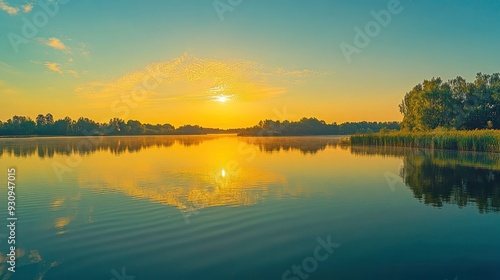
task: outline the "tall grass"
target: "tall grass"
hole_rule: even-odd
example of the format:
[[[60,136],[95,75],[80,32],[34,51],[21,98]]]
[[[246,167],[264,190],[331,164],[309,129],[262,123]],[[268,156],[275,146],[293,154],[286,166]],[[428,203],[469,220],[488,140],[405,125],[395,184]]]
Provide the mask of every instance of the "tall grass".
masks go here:
[[[385,132],[367,134],[353,135],[350,138],[351,145],[391,146],[397,146],[417,148],[438,149],[444,149],[466,151],[489,152],[500,152],[500,131],[494,130],[476,130],[472,131],[442,131],[420,132]]]

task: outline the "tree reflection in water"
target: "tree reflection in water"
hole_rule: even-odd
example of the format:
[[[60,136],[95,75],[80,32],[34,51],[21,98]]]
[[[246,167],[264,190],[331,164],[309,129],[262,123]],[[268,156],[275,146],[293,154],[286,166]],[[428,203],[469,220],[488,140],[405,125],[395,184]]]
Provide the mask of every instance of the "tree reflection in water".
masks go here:
[[[74,154],[85,155],[100,151],[109,151],[114,154],[120,154],[128,152],[135,152],[155,146],[160,147],[169,147],[177,143],[187,147],[194,145],[199,145],[203,142],[223,137],[236,137],[233,135],[198,135],[196,136],[118,136],[84,137],[56,137],[34,138],[8,138],[0,139],[0,157],[5,153],[10,156],[21,157],[29,157],[36,154],[41,158],[52,158],[55,154],[62,155],[70,155]],[[269,153],[283,151],[298,150],[305,154],[314,154],[329,147],[336,147],[340,142],[340,138],[336,137],[237,137],[242,141],[256,146],[261,150]]]
[[[400,171],[400,175],[403,179],[405,184],[413,191],[415,197],[426,204],[441,208],[445,204],[455,204],[462,208],[474,203],[481,213],[500,211],[500,154],[494,153],[481,153],[435,150],[423,150],[393,147],[352,147],[351,152],[358,155],[372,155],[398,157],[403,159],[403,165]]]
[[[215,136],[207,135],[205,136],[120,136],[82,137],[60,137],[28,138],[11,138],[0,139],[0,157],[5,153],[10,156],[21,157],[29,157],[36,154],[41,158],[52,158],[55,154],[60,155],[71,155],[73,154],[86,155],[101,151],[108,151],[114,154],[120,154],[130,152],[137,152],[152,147],[169,147],[176,143],[186,146],[199,145],[204,141],[215,139],[223,136]]]

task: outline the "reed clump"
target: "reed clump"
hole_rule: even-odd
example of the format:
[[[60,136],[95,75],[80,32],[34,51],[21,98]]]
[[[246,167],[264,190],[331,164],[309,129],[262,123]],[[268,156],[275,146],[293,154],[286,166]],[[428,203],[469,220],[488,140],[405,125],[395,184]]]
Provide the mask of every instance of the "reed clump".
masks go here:
[[[356,146],[362,145],[369,146],[396,146],[416,148],[437,149],[443,149],[465,151],[488,152],[500,152],[500,130],[473,130],[469,131],[439,131],[417,132],[394,131],[365,134],[358,134],[350,136],[350,141],[351,145]]]

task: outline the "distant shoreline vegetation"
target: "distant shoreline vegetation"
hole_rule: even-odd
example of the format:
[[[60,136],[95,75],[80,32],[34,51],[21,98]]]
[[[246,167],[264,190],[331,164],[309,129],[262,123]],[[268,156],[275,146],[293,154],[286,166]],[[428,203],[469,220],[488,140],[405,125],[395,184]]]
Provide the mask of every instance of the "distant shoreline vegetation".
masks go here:
[[[249,128],[241,129],[237,136],[300,136],[323,135],[349,135],[357,133],[365,133],[378,132],[383,129],[394,130],[399,130],[400,126],[398,122],[348,122],[340,124],[335,123],[328,124],[324,121],[313,118],[302,118],[300,121],[292,122],[286,120],[284,121],[274,121],[270,120],[260,121],[258,125]]]
[[[135,135],[191,135],[221,133],[237,133],[228,130],[205,128],[195,125],[187,125],[176,128],[169,124],[142,124],[141,122],[134,120],[125,121],[118,118],[113,118],[107,123],[99,123],[87,118],[82,117],[77,120],[72,120],[69,116],[62,119],[54,120],[53,115],[49,113],[45,115],[39,114],[34,121],[30,117],[22,116],[14,116],[5,122],[0,121],[0,136],[98,136]]]
[[[386,129],[399,130],[399,122],[349,122],[338,125],[337,123],[328,124],[324,121],[313,118],[303,118],[299,121],[278,121],[268,120],[260,121],[258,125],[248,128],[230,129],[206,128],[196,125],[185,125],[177,128],[169,124],[154,124],[142,123],[136,120],[130,120],[126,121],[118,118],[113,118],[107,123],[99,123],[87,118],[82,117],[77,120],[73,120],[69,117],[55,120],[52,114],[39,114],[33,121],[30,117],[22,116],[14,116],[5,122],[0,121],[0,136],[7,137],[60,136],[114,136],[121,135],[125,136],[140,135],[199,135],[232,133],[241,136],[290,136],[313,135],[348,135],[356,133],[364,133],[377,132],[384,128]]]

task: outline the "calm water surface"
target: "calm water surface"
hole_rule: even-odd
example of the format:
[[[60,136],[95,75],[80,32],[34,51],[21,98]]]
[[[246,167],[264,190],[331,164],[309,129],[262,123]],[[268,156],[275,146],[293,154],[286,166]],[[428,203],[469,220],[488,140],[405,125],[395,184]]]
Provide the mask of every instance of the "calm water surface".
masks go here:
[[[7,182],[7,168],[17,168],[17,254],[16,273],[7,272],[7,229],[0,231],[0,279],[112,279],[119,280],[180,279],[435,279],[500,279],[500,155],[388,148],[342,147],[336,137],[245,138],[232,136],[168,136],[158,137],[55,138],[0,139],[0,180]],[[0,220],[7,224],[6,182],[0,197]]]

